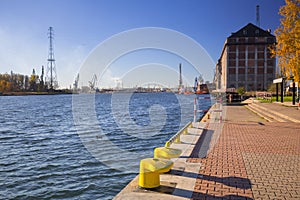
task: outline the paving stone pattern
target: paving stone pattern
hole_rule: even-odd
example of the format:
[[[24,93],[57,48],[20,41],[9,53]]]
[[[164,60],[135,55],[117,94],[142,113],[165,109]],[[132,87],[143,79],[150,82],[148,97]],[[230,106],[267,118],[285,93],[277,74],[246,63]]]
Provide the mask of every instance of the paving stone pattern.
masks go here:
[[[195,186],[193,195],[193,199],[300,199],[300,123],[271,123],[251,120],[251,122],[235,120],[236,122],[230,120],[225,123],[216,143],[209,152],[206,158],[201,158],[194,155],[190,158],[189,162],[201,162],[202,164]],[[241,111],[241,107],[238,107],[239,114],[246,115],[249,110]],[[228,112],[234,116],[234,107],[230,107]]]

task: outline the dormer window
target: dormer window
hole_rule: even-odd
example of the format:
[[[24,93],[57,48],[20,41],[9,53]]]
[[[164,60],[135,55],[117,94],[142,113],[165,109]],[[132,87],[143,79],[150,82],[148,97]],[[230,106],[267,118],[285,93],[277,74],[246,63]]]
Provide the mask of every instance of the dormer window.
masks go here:
[[[257,30],[259,29],[255,30],[255,34],[258,35],[259,34],[259,30]]]
[[[243,35],[247,35],[247,30],[243,30]]]

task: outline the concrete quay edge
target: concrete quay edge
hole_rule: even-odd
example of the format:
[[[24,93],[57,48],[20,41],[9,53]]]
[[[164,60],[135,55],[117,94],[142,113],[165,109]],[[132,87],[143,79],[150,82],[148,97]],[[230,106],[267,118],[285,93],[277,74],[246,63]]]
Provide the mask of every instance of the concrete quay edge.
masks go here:
[[[192,153],[200,137],[210,121],[214,120],[219,113],[209,113],[214,107],[213,105],[211,108],[205,115],[200,122],[193,123],[193,127],[188,129],[188,134],[181,134],[181,143],[172,143],[170,147],[172,148],[181,149],[182,153],[179,158],[170,159],[175,163],[172,169],[169,173],[162,174],[160,175],[161,185],[157,190],[148,190],[142,189],[138,187],[138,183],[139,175],[138,175],[121,191],[114,197],[114,200],[127,200],[144,199],[162,199],[166,200],[170,199],[188,199],[192,198],[196,181],[201,165],[201,163],[194,163],[189,160]]]

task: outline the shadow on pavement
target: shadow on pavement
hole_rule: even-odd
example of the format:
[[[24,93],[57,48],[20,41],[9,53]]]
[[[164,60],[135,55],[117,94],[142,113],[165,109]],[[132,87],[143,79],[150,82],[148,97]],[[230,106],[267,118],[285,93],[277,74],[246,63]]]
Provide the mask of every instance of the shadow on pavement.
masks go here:
[[[170,174],[182,176],[190,178],[196,178],[209,181],[216,182],[232,187],[243,189],[250,189],[251,187],[251,183],[249,179],[245,178],[231,176],[227,177],[221,177],[204,175],[190,172],[186,172],[178,170],[172,170],[171,169]]]
[[[189,198],[196,200],[207,200],[205,199],[214,200],[235,199],[252,200],[252,198],[247,197],[239,195],[230,195],[218,196],[207,194],[202,193],[200,192],[196,192],[188,190],[176,188],[170,186],[166,186],[162,185],[160,187],[154,190],[150,190],[153,192],[156,192],[168,194],[175,196],[187,198]],[[191,197],[192,195],[192,198]]]

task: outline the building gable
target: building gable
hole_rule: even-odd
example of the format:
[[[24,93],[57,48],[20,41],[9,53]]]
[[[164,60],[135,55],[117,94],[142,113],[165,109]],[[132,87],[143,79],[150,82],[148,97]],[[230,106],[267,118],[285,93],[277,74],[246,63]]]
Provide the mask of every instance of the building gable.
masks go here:
[[[236,32],[231,34],[231,36],[227,38],[245,37],[276,37],[269,32],[271,31],[267,31],[262,29],[257,26],[256,26],[251,23],[248,24]]]

